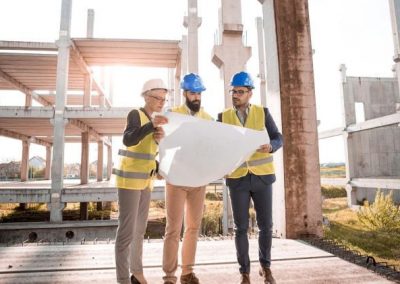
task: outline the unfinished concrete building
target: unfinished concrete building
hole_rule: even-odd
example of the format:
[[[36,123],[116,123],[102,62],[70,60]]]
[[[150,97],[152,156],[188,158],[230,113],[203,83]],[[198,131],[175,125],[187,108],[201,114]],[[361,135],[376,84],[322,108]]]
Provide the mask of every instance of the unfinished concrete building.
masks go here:
[[[346,177],[342,179],[322,179],[323,184],[345,185],[349,207],[360,205],[365,201],[373,202],[378,188],[386,193],[393,190],[393,198],[395,202],[400,203],[400,123],[400,104],[399,85],[400,79],[399,64],[399,35],[400,1],[391,0],[390,4],[393,27],[395,54],[394,78],[375,78],[347,76],[345,64],[340,66],[343,103],[343,127],[321,132],[318,137],[322,139],[342,135],[344,140],[346,171]]]
[[[0,47],[3,51],[0,56],[0,89],[5,90],[16,89],[26,94],[26,105],[21,107],[1,107],[0,126],[2,135],[22,140],[23,146],[23,164],[26,165],[30,143],[38,143],[47,147],[47,172],[51,177],[51,184],[43,185],[23,183],[2,185],[0,192],[0,201],[19,203],[41,202],[47,204],[50,211],[50,222],[39,226],[44,235],[59,227],[72,227],[77,238],[82,237],[81,227],[92,226],[92,231],[104,225],[95,222],[83,222],[79,225],[63,223],[62,213],[66,202],[81,202],[81,219],[87,219],[87,202],[116,201],[116,191],[114,185],[103,182],[100,168],[103,163],[103,145],[111,146],[111,137],[122,133],[128,108],[115,108],[100,83],[93,77],[92,67],[113,65],[117,62],[129,66],[150,66],[167,68],[170,74],[169,85],[175,92],[172,101],[175,106],[181,102],[178,86],[182,74],[197,70],[197,33],[201,20],[197,15],[197,1],[188,1],[188,16],[184,18],[184,24],[188,29],[188,35],[177,41],[171,40],[99,39],[93,37],[93,11],[89,11],[87,38],[70,38],[72,0],[63,0],[59,38],[56,43],[40,42],[18,42],[0,41]],[[283,150],[275,155],[276,167],[279,172],[274,203],[274,230],[277,236],[293,238],[308,234],[321,235],[322,231],[316,113],[307,0],[296,1],[295,8],[290,0],[280,1],[266,0],[260,2],[264,21],[258,23],[260,67],[260,74],[264,74],[261,94],[267,95],[261,100],[269,106],[278,126],[282,131],[286,142]],[[241,0],[222,1],[221,9],[220,30],[222,40],[214,50],[213,62],[219,67],[226,91],[231,75],[238,70],[246,69],[246,63],[252,49],[242,45]],[[82,143],[81,176],[80,185],[68,186],[63,179],[64,145],[70,142]],[[100,150],[98,154],[98,183],[88,183],[88,146],[90,142],[98,143]],[[153,191],[155,197],[163,195],[163,186]],[[109,153],[107,160],[108,179],[111,171],[111,158]],[[25,225],[9,225],[8,231],[20,229]],[[39,102],[41,107],[32,106],[32,100]],[[70,90],[79,91],[81,95],[71,94]],[[22,166],[22,174],[26,177],[26,169]],[[47,90],[47,93],[40,93],[36,90]],[[24,49],[25,53],[13,52]],[[231,102],[225,98],[226,106]]]

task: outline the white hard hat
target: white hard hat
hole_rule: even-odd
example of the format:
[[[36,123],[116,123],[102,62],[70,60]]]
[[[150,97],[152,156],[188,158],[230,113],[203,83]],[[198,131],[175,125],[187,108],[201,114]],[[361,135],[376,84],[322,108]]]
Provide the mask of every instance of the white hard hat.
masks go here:
[[[142,95],[146,92],[150,90],[157,89],[166,89],[164,90],[168,91],[168,89],[166,85],[162,79],[158,79],[158,78],[156,79],[151,79],[145,82],[142,88]]]

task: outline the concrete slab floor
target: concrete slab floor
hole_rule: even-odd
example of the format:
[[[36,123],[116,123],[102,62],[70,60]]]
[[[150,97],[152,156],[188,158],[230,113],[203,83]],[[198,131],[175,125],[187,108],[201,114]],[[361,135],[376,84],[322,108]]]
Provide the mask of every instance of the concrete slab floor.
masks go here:
[[[60,245],[39,245],[34,244],[23,247],[0,247],[0,283],[8,284],[15,283],[115,283],[114,244],[92,244],[82,245],[78,244]],[[366,269],[345,261],[326,252],[299,241],[282,239],[274,239],[272,253],[273,263],[272,267],[273,273],[278,283],[394,283]],[[218,284],[233,283],[239,283],[239,276],[235,255],[234,240],[214,240],[212,241],[198,241],[197,263],[195,271],[202,283]],[[162,283],[163,272],[161,267],[162,249],[162,240],[153,240],[144,244],[144,271],[149,283]],[[258,274],[257,240],[250,239],[250,257],[252,261],[251,279],[253,284],[263,283],[262,279]],[[176,276],[180,276],[179,268]]]

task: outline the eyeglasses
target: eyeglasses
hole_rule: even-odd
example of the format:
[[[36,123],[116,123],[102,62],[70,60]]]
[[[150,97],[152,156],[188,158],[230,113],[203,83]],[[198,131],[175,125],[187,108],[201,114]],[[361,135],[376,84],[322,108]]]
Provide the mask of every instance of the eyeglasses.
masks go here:
[[[149,97],[156,99],[157,101],[164,102],[169,101],[165,98],[163,98],[151,95],[146,95]]]
[[[232,95],[237,94],[240,96],[245,95],[243,94],[250,92],[247,90],[231,90],[228,92]]]

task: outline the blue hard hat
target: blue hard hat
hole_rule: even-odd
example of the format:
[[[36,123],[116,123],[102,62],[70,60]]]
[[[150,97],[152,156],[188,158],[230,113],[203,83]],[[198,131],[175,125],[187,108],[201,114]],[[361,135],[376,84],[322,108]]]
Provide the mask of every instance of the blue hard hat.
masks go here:
[[[237,73],[232,77],[230,85],[233,87],[248,87],[252,89],[254,89],[254,83],[249,73],[243,71],[238,73]]]
[[[180,86],[183,90],[192,92],[199,93],[206,90],[206,89],[199,75],[192,73],[185,75],[182,81]]]

